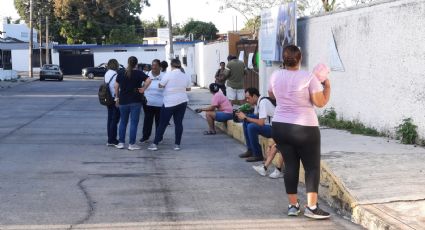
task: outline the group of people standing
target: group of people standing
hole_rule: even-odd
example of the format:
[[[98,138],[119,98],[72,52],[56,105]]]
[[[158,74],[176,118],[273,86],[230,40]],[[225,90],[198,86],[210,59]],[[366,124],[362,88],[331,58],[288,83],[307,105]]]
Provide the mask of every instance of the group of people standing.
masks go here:
[[[284,171],[282,162],[269,177],[275,178],[284,177],[285,187],[289,202],[288,211],[288,216],[298,216],[300,212],[300,206],[297,194],[299,179],[300,162],[302,162],[305,172],[305,181],[307,193],[307,204],[304,210],[304,216],[316,219],[327,219],[331,215],[318,207],[318,190],[320,178],[320,133],[318,120],[314,107],[324,107],[330,99],[330,82],[327,78],[323,79],[308,71],[300,70],[302,58],[302,54],[298,46],[290,45],[285,47],[282,53],[284,68],[274,72],[270,78],[268,85],[268,97],[262,97],[256,88],[243,89],[243,78],[245,74],[245,68],[242,62],[230,55],[227,66],[220,62],[220,67],[215,76],[217,81],[208,87],[212,95],[211,106],[195,109],[196,113],[205,111],[209,129],[204,131],[204,135],[216,135],[214,121],[226,121],[233,118],[233,105],[248,102],[254,109],[253,113],[237,112],[236,116],[243,122],[243,129],[247,147],[247,151],[239,156],[249,162],[266,161],[261,165],[253,166],[256,171],[264,177],[267,173],[268,168],[277,151],[281,152],[284,162]],[[111,91],[116,98],[116,106],[108,106],[108,145],[114,145],[118,148],[124,148],[126,128],[130,115],[130,133],[129,150],[141,149],[135,145],[137,129],[141,107],[137,94],[144,93],[147,98],[147,104],[143,106],[145,117],[141,142],[147,141],[151,134],[153,120],[157,125],[153,143],[149,146],[148,150],[157,150],[169,121],[173,116],[175,127],[175,150],[180,150],[180,144],[183,131],[183,120],[188,100],[186,92],[190,90],[191,79],[183,72],[180,61],[175,59],[171,61],[171,71],[164,73],[160,71],[160,60],[153,60],[152,69],[147,75],[135,69],[137,62],[136,57],[130,57],[125,74],[117,74],[118,63],[112,59],[108,64],[109,70],[105,76],[105,83],[116,77],[115,86]],[[259,135],[273,139],[268,152],[265,160],[259,142]],[[119,140],[116,140],[116,125],[120,120],[119,131]]]
[[[128,64],[126,70],[122,73],[118,71],[118,62],[114,59],[109,60],[108,65],[108,70],[105,75],[105,82],[109,84],[111,94],[115,99],[115,105],[111,105],[107,107],[108,112],[107,127],[108,139],[107,146],[114,146],[119,149],[125,149],[126,130],[129,122],[130,124],[129,140],[128,150],[137,150],[142,148],[136,144],[136,139],[141,109],[143,108],[144,113],[143,134],[140,143],[146,143],[151,136],[154,120],[156,129],[154,141],[148,148],[150,150],[158,150],[158,143],[162,141],[163,136],[171,118],[174,117],[175,133],[175,143],[174,150],[180,150],[180,146],[183,129],[183,120],[188,100],[186,92],[190,90],[191,83],[190,77],[185,74],[180,61],[177,59],[170,60],[171,70],[166,72],[169,63],[155,59],[152,61],[151,70],[145,72],[137,69],[138,61],[136,57],[132,56],[128,58]]]

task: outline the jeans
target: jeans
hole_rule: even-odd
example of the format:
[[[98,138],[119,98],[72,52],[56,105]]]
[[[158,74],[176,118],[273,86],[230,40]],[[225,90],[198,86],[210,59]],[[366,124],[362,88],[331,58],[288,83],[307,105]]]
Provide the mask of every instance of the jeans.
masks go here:
[[[119,127],[119,142],[121,143],[125,143],[125,140],[126,130],[129,118],[130,116],[130,139],[129,144],[134,144],[136,143],[136,139],[137,131],[139,120],[141,109],[141,103],[130,103],[132,104],[120,105],[120,111],[121,119]]]
[[[144,114],[143,133],[142,140],[147,140],[150,138],[152,130],[152,128],[154,120],[155,120],[155,128],[157,129],[159,125],[160,117],[161,107],[151,106],[147,105],[143,105]]]
[[[243,125],[243,130],[246,143],[247,147],[248,150],[252,152],[254,156],[259,157],[263,157],[261,147],[259,143],[259,139],[258,135],[261,135],[267,138],[271,138],[271,134],[272,126],[268,125],[266,125],[260,126],[254,123],[246,122],[244,120]]]
[[[106,141],[110,144],[117,144],[117,135],[118,125],[120,118],[120,112],[118,108],[114,105],[109,105],[111,106],[107,106],[108,115],[107,118],[107,129],[108,141]]]
[[[161,109],[160,120],[159,125],[156,131],[155,136],[154,144],[158,144],[162,139],[171,117],[173,117],[174,121],[175,129],[175,143],[176,145],[180,145],[183,132],[183,120],[187,105],[187,101],[178,105],[171,107],[164,107],[164,105]]]

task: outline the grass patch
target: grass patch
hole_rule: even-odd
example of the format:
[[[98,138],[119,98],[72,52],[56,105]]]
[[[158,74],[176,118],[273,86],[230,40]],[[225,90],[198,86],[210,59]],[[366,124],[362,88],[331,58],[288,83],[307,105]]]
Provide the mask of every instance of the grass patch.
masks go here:
[[[386,136],[386,135],[377,131],[376,129],[368,127],[358,121],[346,121],[341,119],[337,119],[337,115],[333,107],[329,109],[326,109],[321,116],[318,116],[319,121],[320,125],[325,126],[332,128],[344,130],[346,130],[353,134],[360,134],[370,136]]]

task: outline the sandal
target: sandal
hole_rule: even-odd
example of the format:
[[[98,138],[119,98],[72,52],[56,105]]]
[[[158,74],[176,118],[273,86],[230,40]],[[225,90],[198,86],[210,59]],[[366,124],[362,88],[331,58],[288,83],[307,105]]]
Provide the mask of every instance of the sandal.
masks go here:
[[[203,134],[206,135],[215,135],[216,133],[216,131],[212,131],[208,130],[210,131],[204,131]]]

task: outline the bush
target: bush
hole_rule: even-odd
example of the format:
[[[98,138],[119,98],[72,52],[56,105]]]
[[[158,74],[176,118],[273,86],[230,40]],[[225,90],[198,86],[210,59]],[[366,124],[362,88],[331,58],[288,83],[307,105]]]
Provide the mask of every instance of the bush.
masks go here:
[[[413,124],[413,120],[410,118],[405,118],[407,119],[403,119],[403,123],[396,127],[396,129],[397,139],[401,139],[401,142],[404,144],[415,144],[418,136],[417,131],[417,126]]]

